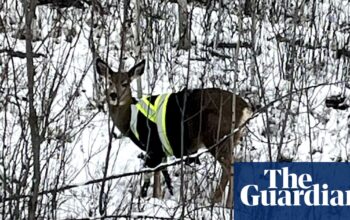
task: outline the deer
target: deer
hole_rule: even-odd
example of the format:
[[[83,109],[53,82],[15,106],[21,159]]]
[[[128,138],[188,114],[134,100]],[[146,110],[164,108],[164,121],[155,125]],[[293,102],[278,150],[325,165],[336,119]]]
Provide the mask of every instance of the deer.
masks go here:
[[[238,144],[244,133],[244,125],[253,113],[252,108],[243,98],[230,92],[218,88],[184,89],[178,92],[151,96],[146,96],[139,100],[132,97],[131,82],[144,74],[146,61],[142,60],[127,71],[114,72],[107,64],[98,57],[95,61],[95,67],[98,74],[106,79],[107,84],[105,93],[111,118],[113,123],[123,135],[129,138],[140,148],[146,152],[145,161],[145,167],[154,168],[161,164],[167,156],[174,156],[178,158],[196,153],[201,147],[205,147],[221,166],[222,170],[221,178],[212,196],[212,202],[217,203],[222,201],[222,196],[229,181],[233,174],[231,170],[232,162],[232,151],[230,138],[218,143],[218,140],[222,140],[226,135],[232,135],[233,123],[237,131],[233,135],[233,147]],[[172,194],[171,180],[167,171],[163,168],[162,173],[170,193]],[[146,195],[151,176],[145,177],[141,192],[142,197]],[[231,106],[235,97],[235,107]],[[228,190],[230,195],[233,199],[232,191]],[[233,120],[233,109],[236,113]]]

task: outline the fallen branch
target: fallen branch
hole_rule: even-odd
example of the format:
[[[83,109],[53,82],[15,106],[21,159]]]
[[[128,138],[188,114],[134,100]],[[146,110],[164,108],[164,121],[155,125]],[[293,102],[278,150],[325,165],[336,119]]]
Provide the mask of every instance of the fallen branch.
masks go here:
[[[82,0],[83,1],[77,0],[39,0],[37,5],[44,5],[51,4],[55,6],[60,8],[73,7],[81,9],[85,8],[83,3],[85,3],[89,5],[91,5],[91,3],[90,1]]]
[[[15,51],[12,49],[0,49],[0,54],[2,53],[6,53],[10,56],[12,57],[16,57],[21,59],[25,59],[27,55],[26,54],[26,53],[19,51]],[[47,57],[43,54],[39,53],[33,53],[33,58],[45,57],[45,58]]]

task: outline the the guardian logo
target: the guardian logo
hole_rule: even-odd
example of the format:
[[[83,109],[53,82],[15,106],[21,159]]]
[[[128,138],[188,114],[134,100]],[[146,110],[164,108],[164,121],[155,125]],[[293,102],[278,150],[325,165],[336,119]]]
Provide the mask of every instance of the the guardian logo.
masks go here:
[[[335,220],[350,219],[350,163],[235,163],[234,168],[234,220],[250,220],[254,219],[267,220],[294,219]]]
[[[260,205],[265,206],[300,206],[304,204],[307,206],[350,206],[350,190],[330,190],[327,183],[322,184],[313,182],[312,174],[307,173],[297,174],[289,172],[289,167],[284,167],[280,169],[265,169],[263,175],[268,177],[269,184],[266,190],[259,190],[259,185],[255,184],[246,185],[241,189],[240,198],[243,204],[249,206],[256,206]],[[277,184],[277,178],[281,178],[281,184]]]

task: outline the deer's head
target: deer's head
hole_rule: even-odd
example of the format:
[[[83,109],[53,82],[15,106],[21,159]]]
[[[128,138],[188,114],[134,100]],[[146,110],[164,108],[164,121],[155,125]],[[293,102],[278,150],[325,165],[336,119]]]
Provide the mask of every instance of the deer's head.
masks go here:
[[[107,99],[110,105],[117,106],[127,105],[131,103],[132,97],[130,85],[131,81],[139,77],[143,74],[145,66],[145,60],[143,60],[139,63],[126,72],[115,72],[104,62],[100,58],[96,58],[96,69],[99,75],[103,76],[106,80],[107,84],[107,89],[106,91]]]

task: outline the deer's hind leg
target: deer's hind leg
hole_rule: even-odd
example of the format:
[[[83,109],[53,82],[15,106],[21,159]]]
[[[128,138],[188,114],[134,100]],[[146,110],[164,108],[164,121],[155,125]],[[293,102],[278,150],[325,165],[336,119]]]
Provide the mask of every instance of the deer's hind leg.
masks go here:
[[[216,188],[213,198],[213,202],[216,203],[222,201],[222,196],[225,191],[225,189],[231,177],[231,154],[232,154],[230,146],[230,140],[227,140],[219,146],[218,145],[218,150],[217,148],[215,154],[217,160],[220,164],[222,168],[222,173],[220,181]],[[230,196],[232,195],[227,195]]]
[[[222,143],[217,146],[213,147],[213,144],[214,144],[211,140],[207,140],[205,144],[208,148],[212,147],[214,148],[210,149],[210,153],[213,155],[220,164],[222,168],[222,173],[219,184],[218,184],[214,193],[212,197],[212,201],[215,203],[222,201],[222,196],[225,191],[225,189],[231,177],[231,153],[232,155],[230,144],[230,139],[227,139]],[[229,195],[227,196],[231,196],[233,195]]]

